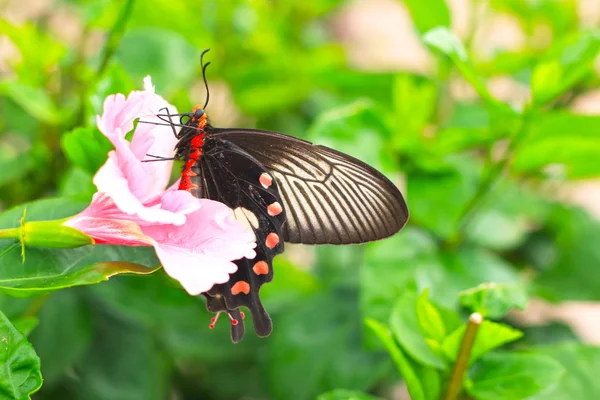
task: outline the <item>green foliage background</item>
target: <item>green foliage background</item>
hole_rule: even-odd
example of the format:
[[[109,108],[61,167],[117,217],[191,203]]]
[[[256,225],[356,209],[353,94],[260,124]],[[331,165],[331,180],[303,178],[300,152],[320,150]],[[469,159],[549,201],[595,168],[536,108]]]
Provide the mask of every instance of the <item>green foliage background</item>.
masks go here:
[[[84,208],[95,191],[91,177],[105,160],[110,145],[94,126],[106,95],[141,88],[143,76],[151,75],[157,91],[183,111],[204,100],[197,60],[202,49],[211,48],[209,75],[213,96],[208,110],[218,125],[234,124],[284,132],[345,151],[373,165],[402,185],[412,215],[407,228],[391,239],[367,245],[336,248],[291,248],[276,260],[276,279],[261,292],[274,321],[274,333],[263,340],[248,334],[240,345],[230,344],[227,323],[208,330],[209,317],[202,299],[190,297],[160,271],[147,276],[119,276],[93,287],[113,271],[140,273],[120,260],[155,268],[158,264],[151,250],[101,247],[66,250],[28,249],[27,262],[22,265],[18,242],[0,240],[0,399],[25,399],[41,385],[35,399],[322,399],[354,399],[391,398],[392,389],[403,379],[413,399],[438,399],[446,392],[470,311],[484,315],[463,385],[463,396],[479,399],[599,399],[600,349],[583,344],[566,324],[522,327],[507,312],[514,307],[523,309],[531,295],[551,302],[600,301],[600,223],[584,210],[560,201],[560,191],[572,181],[600,177],[600,116],[577,113],[571,106],[599,85],[600,32],[580,25],[577,0],[471,0],[469,7],[515,20],[525,39],[520,48],[478,54],[473,39],[481,20],[474,13],[466,36],[459,39],[448,29],[453,19],[445,0],[396,0],[410,12],[415,31],[433,58],[432,72],[417,74],[402,69],[371,73],[353,66],[336,30],[337,17],[349,4],[343,0],[285,1],[235,0],[169,1],[56,0],[29,23],[13,23],[6,4],[0,30],[18,56],[7,58],[0,76],[0,210],[0,227],[18,227],[25,203],[44,198],[27,206],[28,220],[67,217]],[[504,103],[490,91],[489,80],[504,77],[529,89],[525,105]],[[61,39],[51,23],[58,14],[82,28],[76,41]],[[469,86],[476,96],[461,100],[452,87]],[[383,39],[371,36],[372,47]]]

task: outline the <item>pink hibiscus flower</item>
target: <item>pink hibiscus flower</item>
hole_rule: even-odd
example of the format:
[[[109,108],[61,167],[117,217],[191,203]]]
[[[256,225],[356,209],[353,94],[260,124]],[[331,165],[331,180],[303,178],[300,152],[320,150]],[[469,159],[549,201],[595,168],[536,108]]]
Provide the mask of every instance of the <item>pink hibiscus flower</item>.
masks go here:
[[[134,119],[162,122],[154,115],[165,106],[173,113],[178,112],[161,97],[155,94],[149,76],[144,81],[144,91],[134,91],[126,98],[121,94],[111,95],[104,102],[103,115],[97,118],[98,129],[115,145],[115,150],[110,152],[107,160],[94,177],[94,182],[98,190],[88,208],[63,224],[77,229],[92,237],[99,244],[142,246],[153,246],[166,272],[180,283],[192,296],[207,291],[215,284],[228,282],[230,274],[236,271],[237,267],[231,260],[255,257],[255,239],[253,233],[235,219],[231,210],[223,204],[215,201],[196,198],[188,192],[177,190],[178,182],[166,190],[171,173],[172,162],[167,161],[144,163],[147,154],[171,158],[177,140],[174,136],[171,127],[148,124],[137,124],[131,142],[125,139],[126,134],[134,129]]]

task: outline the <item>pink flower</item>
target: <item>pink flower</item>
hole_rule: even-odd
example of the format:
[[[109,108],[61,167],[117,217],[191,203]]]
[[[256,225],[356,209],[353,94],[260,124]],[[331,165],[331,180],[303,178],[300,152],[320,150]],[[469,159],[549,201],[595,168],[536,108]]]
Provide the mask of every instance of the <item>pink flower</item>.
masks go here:
[[[223,204],[215,201],[196,198],[188,192],[177,190],[177,183],[165,191],[171,174],[172,162],[168,161],[142,163],[148,154],[164,157],[172,157],[177,140],[174,136],[171,127],[138,123],[130,143],[124,138],[134,127],[134,121],[137,117],[144,121],[160,121],[155,115],[160,108],[167,107],[172,114],[178,112],[161,97],[155,94],[149,76],[144,81],[144,91],[134,91],[126,98],[123,94],[111,95],[105,100],[103,114],[97,118],[98,129],[115,145],[115,150],[110,152],[107,160],[94,177],[94,182],[98,190],[88,208],[64,223],[89,235],[99,244],[142,246],[153,246],[166,272],[180,283],[192,296],[207,291],[215,284],[228,282],[230,274],[236,272],[237,266],[231,261],[245,257],[254,258],[255,239],[253,233],[235,219],[231,210]]]

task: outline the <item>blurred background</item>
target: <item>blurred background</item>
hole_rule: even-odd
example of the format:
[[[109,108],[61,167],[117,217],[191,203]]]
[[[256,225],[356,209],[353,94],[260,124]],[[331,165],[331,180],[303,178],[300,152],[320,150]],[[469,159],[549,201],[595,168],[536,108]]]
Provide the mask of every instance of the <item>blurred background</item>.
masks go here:
[[[394,179],[405,195],[412,215],[407,227],[393,238],[369,245],[341,247],[286,246],[286,252],[275,261],[275,280],[260,292],[275,324],[272,336],[260,340],[249,331],[241,344],[231,345],[226,322],[208,330],[211,315],[205,311],[203,299],[190,297],[160,273],[147,277],[117,277],[96,286],[74,288],[30,299],[14,299],[0,293],[0,309],[12,319],[37,315],[39,323],[28,336],[41,359],[44,385],[35,399],[310,399],[335,388],[363,390],[390,399],[407,399],[406,391],[388,355],[362,326],[365,316],[387,322],[396,298],[406,291],[428,289],[432,302],[462,312],[457,293],[485,282],[517,283],[527,288],[532,300],[524,311],[510,313],[504,321],[526,332],[513,348],[535,348],[560,342],[600,344],[600,212],[600,101],[598,52],[600,4],[597,0],[312,0],[187,0],[127,1],[89,0],[0,0],[0,211],[40,198],[71,196],[88,200],[95,190],[91,180],[110,148],[100,135],[78,142],[78,129],[92,127],[107,94],[141,89],[143,76],[151,75],[157,91],[184,113],[205,99],[198,54],[210,47],[208,76],[211,93],[208,113],[216,127],[255,127],[283,132],[335,148],[362,159]],[[467,49],[453,54],[421,35],[439,25],[447,25]],[[531,110],[525,123],[515,116],[523,108]]]

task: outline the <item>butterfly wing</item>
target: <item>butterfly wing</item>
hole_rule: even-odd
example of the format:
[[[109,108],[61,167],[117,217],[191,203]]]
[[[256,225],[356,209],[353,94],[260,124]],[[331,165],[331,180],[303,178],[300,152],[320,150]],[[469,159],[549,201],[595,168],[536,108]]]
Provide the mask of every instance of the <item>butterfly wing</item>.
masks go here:
[[[206,294],[208,310],[213,312],[224,311],[238,315],[240,306],[248,307],[252,313],[255,331],[260,336],[268,336],[272,329],[272,323],[259,298],[259,291],[262,284],[269,282],[273,279],[272,261],[275,256],[283,251],[282,226],[286,216],[278,190],[277,184],[271,177],[264,166],[247,152],[230,142],[207,134],[206,142],[203,147],[203,154],[193,171],[198,174],[192,180],[199,187],[192,191],[196,196],[222,202],[233,210],[236,217],[254,232],[257,243],[255,250],[257,255],[251,260],[244,258],[234,261],[238,268],[227,283],[214,285]],[[243,334],[242,319],[236,318],[239,323],[232,326],[232,340],[237,343]]]
[[[275,177],[287,214],[287,221],[282,230],[284,240],[292,243],[315,244],[347,244],[368,242],[388,237],[398,232],[408,220],[408,210],[402,195],[395,185],[381,173],[358,159],[324,146],[319,146],[297,138],[274,132],[244,129],[214,129],[213,135],[237,145],[263,165]]]

